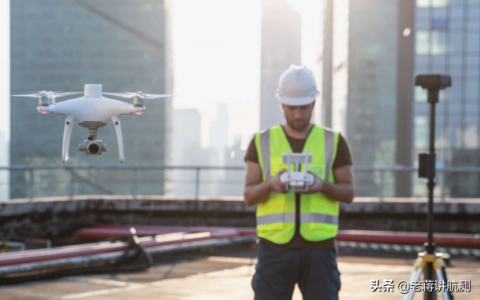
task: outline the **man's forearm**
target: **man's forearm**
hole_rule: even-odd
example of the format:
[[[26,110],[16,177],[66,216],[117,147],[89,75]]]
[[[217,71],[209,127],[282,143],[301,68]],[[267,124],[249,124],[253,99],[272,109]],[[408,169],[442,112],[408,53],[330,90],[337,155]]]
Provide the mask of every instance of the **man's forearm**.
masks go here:
[[[244,190],[244,199],[245,203],[249,206],[252,206],[260,203],[266,200],[272,191],[272,189],[270,183],[270,178],[258,184],[254,185],[246,186]]]
[[[341,202],[350,203],[353,201],[354,195],[354,188],[352,184],[346,183],[333,184],[328,182],[323,182],[320,192],[332,199]]]

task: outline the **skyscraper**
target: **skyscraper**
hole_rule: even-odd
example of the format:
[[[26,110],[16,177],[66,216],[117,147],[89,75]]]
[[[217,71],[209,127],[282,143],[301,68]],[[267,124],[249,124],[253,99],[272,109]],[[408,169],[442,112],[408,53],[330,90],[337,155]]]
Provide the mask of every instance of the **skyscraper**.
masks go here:
[[[216,152],[215,156],[216,158],[215,165],[225,165],[226,160],[226,156],[225,152],[227,147],[228,133],[228,108],[227,104],[223,103],[218,105],[217,117],[210,125],[209,147]]]
[[[273,126],[284,122],[284,116],[280,108],[279,103],[275,97],[275,93],[280,75],[292,64],[299,65],[301,60],[301,16],[290,5],[286,0],[262,0],[262,31],[261,36],[262,40],[261,53],[261,78],[260,111],[260,129],[263,130]]]
[[[201,116],[197,109],[184,109],[182,110],[173,110],[173,116],[172,161],[174,166],[189,166],[202,165],[204,161],[202,156],[203,152],[201,146]],[[187,170],[173,170],[173,192],[175,196],[191,196],[195,195],[195,171]]]
[[[440,92],[440,101],[437,105],[436,135],[437,161],[438,166],[480,166],[478,158],[480,151],[479,139],[480,125],[479,94],[480,84],[480,1],[439,0],[418,0],[415,11],[416,15],[415,22],[415,74],[433,73],[450,75],[452,79],[452,87]],[[425,151],[428,146],[428,104],[425,90],[418,88],[415,91],[415,99],[413,107],[414,144],[414,154]],[[478,197],[480,193],[478,187],[480,180],[477,174],[456,174],[446,178],[446,194],[455,197]]]
[[[40,0],[36,1],[19,0],[11,2],[11,93],[40,90],[82,91],[85,83],[101,83],[104,91],[141,91],[149,93],[172,93],[172,74],[168,1],[148,0],[133,1],[123,0]],[[63,132],[63,117],[39,114],[36,110],[37,99],[11,98],[11,165],[36,164],[61,164],[61,148]],[[171,100],[149,100],[146,104],[147,112],[140,116],[133,115],[121,120],[125,150],[125,164],[165,164],[168,159],[171,106]],[[36,195],[50,196],[67,193],[66,184],[70,175],[77,179],[76,193],[130,193],[125,183],[132,181],[132,174],[117,174],[98,172],[76,172],[66,175],[60,172],[39,175]],[[77,150],[77,144],[82,143],[87,137],[86,129],[74,126],[71,140],[69,164],[118,164],[117,142],[113,126],[109,125],[99,130],[98,138],[107,143],[107,152],[99,156],[86,156]],[[138,178],[143,184],[139,186],[138,194],[164,194],[163,171]],[[24,197],[29,193],[25,188],[26,176],[19,172],[11,173],[11,198]]]
[[[478,158],[480,151],[479,139],[480,123],[479,97],[480,93],[480,1],[434,0],[421,0],[389,1],[367,0],[353,1],[342,0],[334,2],[333,21],[332,95],[333,127],[342,131],[349,139],[356,165],[370,166],[417,165],[418,153],[427,151],[429,130],[429,105],[427,101],[427,92],[419,87],[413,88],[414,74],[446,74],[452,76],[452,87],[441,92],[436,114],[436,137],[437,166],[480,166]],[[480,175],[469,173],[438,177],[446,195],[454,197],[478,197]],[[396,182],[395,196],[403,196],[424,194],[424,184],[416,179],[416,174],[398,173],[396,177],[386,178]],[[374,195],[380,184],[371,174],[358,173],[357,178],[358,195]]]
[[[397,29],[397,1],[367,0],[340,0],[334,1],[333,18],[332,93],[332,128],[340,131],[348,140],[352,150],[354,164],[358,166],[391,166],[395,164],[396,104],[396,77],[397,43],[395,33]],[[380,184],[371,173],[356,173],[356,194],[360,196],[368,196],[377,195]]]
[[[224,180],[220,188],[220,196],[242,196],[244,187],[245,172],[237,170],[229,170],[225,173]],[[246,153],[245,149],[241,148],[242,139],[241,136],[235,136],[233,146],[229,147],[225,149],[226,163],[227,166],[244,166],[245,164],[244,158]]]

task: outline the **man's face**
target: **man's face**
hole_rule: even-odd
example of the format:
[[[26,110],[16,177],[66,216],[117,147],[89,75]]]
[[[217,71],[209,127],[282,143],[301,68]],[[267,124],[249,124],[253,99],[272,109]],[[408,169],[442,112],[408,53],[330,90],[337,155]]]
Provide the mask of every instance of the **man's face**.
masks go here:
[[[309,125],[313,109],[315,105],[315,101],[309,105],[297,106],[293,106],[282,104],[282,108],[284,112],[287,123],[291,128],[297,131],[301,131],[305,129]]]

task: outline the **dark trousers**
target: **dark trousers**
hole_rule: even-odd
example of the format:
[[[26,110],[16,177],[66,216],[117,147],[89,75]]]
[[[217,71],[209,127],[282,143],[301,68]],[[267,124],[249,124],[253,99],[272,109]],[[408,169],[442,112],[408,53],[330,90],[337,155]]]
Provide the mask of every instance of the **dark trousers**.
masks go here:
[[[340,277],[340,273],[337,268],[336,255],[335,250],[325,249],[299,249],[280,246],[261,240],[258,244],[258,261],[255,274],[252,280],[252,285],[255,295],[255,300],[291,300],[297,282],[304,300],[337,300],[339,291],[341,286]]]

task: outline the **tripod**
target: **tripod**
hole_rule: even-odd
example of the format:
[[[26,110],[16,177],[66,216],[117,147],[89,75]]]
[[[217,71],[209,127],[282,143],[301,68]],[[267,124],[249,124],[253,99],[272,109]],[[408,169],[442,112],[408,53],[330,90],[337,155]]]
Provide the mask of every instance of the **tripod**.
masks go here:
[[[446,254],[435,252],[435,245],[433,241],[433,193],[435,185],[436,160],[435,147],[435,106],[439,99],[439,90],[451,86],[451,80],[450,76],[444,75],[417,75],[415,78],[415,86],[420,86],[428,91],[428,101],[430,105],[429,144],[429,153],[419,153],[419,164],[418,177],[427,179],[428,195],[428,204],[427,227],[428,238],[424,252],[418,253],[418,257],[414,264],[414,269],[411,274],[409,281],[410,288],[413,282],[419,280],[423,272],[424,274],[424,282],[428,280],[432,282],[436,279],[435,273],[439,281],[444,281],[448,280],[443,259]],[[437,295],[435,289],[429,291],[425,291],[424,300],[435,300]],[[414,290],[410,289],[409,293],[404,295],[403,300],[411,300],[415,294]],[[453,297],[449,291],[444,289],[443,294],[445,300],[453,300]]]

